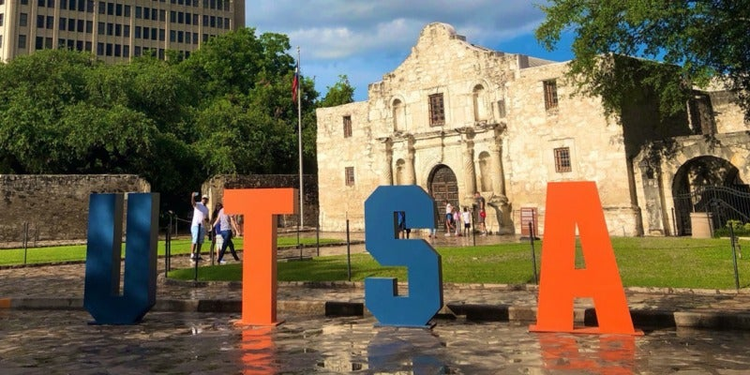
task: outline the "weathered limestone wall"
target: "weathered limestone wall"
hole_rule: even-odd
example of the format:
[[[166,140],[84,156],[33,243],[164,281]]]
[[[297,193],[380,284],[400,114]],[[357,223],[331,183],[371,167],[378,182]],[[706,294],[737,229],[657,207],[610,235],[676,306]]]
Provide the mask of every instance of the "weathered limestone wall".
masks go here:
[[[209,202],[207,206],[211,215],[216,203],[222,202],[224,189],[280,188],[290,188],[299,189],[299,175],[218,175],[211,178],[202,184],[201,193],[209,195]],[[318,188],[314,175],[303,175],[303,195],[304,203],[301,203],[304,215],[303,223],[305,227],[316,227],[318,219]],[[281,215],[278,223],[280,227],[296,227],[299,220],[299,215]],[[245,223],[253,222],[251,218],[245,217]],[[186,205],[188,203],[186,196]]]
[[[21,241],[23,237],[23,223],[28,221],[30,239],[43,240],[66,240],[85,239],[87,234],[89,194],[96,193],[150,192],[150,183],[135,175],[0,175],[0,191],[2,196],[0,202],[0,242],[14,242]]]
[[[736,103],[736,95],[726,91],[716,91],[714,92],[709,92],[717,133],[727,133],[745,131],[750,130],[750,124],[744,118],[744,113],[741,108]]]
[[[320,220],[321,229],[327,231],[344,231],[348,216],[352,230],[362,230],[364,226],[364,201],[381,182],[392,179],[385,155],[386,144],[372,138],[372,132],[368,122],[367,102],[356,102],[332,108],[318,109],[317,113],[318,119],[317,147],[318,153],[318,177]],[[343,116],[351,116],[352,126],[352,136],[345,139],[343,129]],[[347,186],[345,182],[345,170],[348,166],[354,169],[354,186]]]
[[[674,235],[675,218],[673,212],[674,207],[673,184],[680,168],[692,160],[709,155],[726,161],[738,168],[738,178],[746,183],[750,180],[750,150],[748,146],[750,142],[750,135],[746,132],[734,132],[726,134],[717,134],[712,141],[700,135],[672,138],[673,146],[678,152],[671,153],[657,161],[649,161],[649,150],[647,146],[634,160],[635,177],[639,202],[648,216],[644,216],[643,226],[645,234],[663,235]],[[653,147],[658,149],[661,144],[657,142]]]
[[[597,185],[610,234],[631,236],[637,234],[636,213],[631,199],[629,175],[622,128],[616,119],[605,119],[600,101],[593,97],[571,96],[573,88],[565,85],[562,78],[567,64],[559,63],[521,70],[519,77],[508,85],[508,93],[511,98],[507,133],[506,174],[509,199],[513,202],[514,220],[518,222],[521,207],[537,208],[539,215],[539,230],[543,235],[547,183],[563,181],[594,181]],[[545,109],[543,81],[557,79],[558,107],[549,110]],[[555,165],[554,148],[569,147],[572,170],[568,172],[556,172]]]

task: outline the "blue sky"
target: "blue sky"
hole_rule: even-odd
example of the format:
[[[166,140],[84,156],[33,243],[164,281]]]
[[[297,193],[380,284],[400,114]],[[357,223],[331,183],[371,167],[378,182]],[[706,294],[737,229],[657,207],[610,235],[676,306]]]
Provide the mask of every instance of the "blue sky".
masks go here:
[[[301,49],[302,73],[307,77],[314,77],[317,90],[324,96],[328,87],[338,81],[338,76],[345,73],[355,88],[355,101],[367,100],[367,84],[381,80],[383,75],[393,70],[406,58],[424,26],[432,22],[444,22],[452,25],[459,34],[466,36],[468,42],[508,53],[519,53],[556,61],[571,60],[570,40],[563,40],[555,51],[549,52],[543,49],[534,38],[533,32],[543,20],[545,14],[535,5],[538,1],[516,0],[464,0],[460,1],[438,0],[368,0],[246,0],[246,26],[255,27],[258,33],[269,32],[283,33],[289,36],[293,49],[291,53],[296,56],[296,46]]]

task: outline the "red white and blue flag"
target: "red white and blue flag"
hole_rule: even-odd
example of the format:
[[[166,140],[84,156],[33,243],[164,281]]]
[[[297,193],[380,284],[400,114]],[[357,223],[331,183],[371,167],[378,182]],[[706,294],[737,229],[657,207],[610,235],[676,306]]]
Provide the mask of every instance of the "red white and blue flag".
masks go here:
[[[295,66],[295,71],[292,84],[292,96],[293,102],[296,102],[299,89],[299,65]]]

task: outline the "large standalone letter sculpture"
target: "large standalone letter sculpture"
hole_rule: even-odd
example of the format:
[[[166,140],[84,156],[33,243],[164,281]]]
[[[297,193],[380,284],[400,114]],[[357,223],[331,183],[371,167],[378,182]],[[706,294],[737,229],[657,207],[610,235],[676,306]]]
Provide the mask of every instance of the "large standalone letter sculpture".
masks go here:
[[[533,332],[556,332],[622,334],[636,335],[641,333],[634,330],[625,295],[607,229],[595,182],[563,182],[548,184],[540,286],[538,301],[537,324],[529,328]],[[573,305],[575,297],[591,297],[594,301],[599,328],[573,329],[574,315]],[[575,259],[575,237],[576,225],[579,233],[586,268],[576,270]]]
[[[421,239],[395,239],[394,213],[398,211],[405,211],[407,228],[433,228],[435,224],[435,208],[433,199],[422,189],[415,185],[379,186],[365,202],[365,235],[367,250],[383,266],[408,266],[409,296],[398,296],[397,278],[377,278],[373,277],[365,279],[365,304],[382,325],[410,327],[425,327],[429,321],[443,306],[442,272],[440,255],[428,243]]]
[[[133,193],[128,195],[127,220],[127,229],[124,286],[123,293],[119,295],[122,234],[123,202],[123,194],[90,194],[84,298],[84,307],[92,316],[97,324],[133,324],[140,321],[156,302],[156,272],[159,193]]]
[[[243,214],[245,218],[243,231],[245,239],[243,256],[242,299],[242,317],[240,323],[248,325],[270,326],[277,325],[282,322],[277,321],[277,306],[276,302],[277,294],[277,214],[297,214],[299,210],[299,201],[296,189],[286,188],[279,189],[228,189],[224,191],[224,205],[227,214]]]

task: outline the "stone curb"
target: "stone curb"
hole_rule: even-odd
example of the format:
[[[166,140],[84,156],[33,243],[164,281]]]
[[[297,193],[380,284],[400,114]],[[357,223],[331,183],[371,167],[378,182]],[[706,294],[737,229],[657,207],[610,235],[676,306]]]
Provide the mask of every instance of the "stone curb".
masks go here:
[[[750,313],[701,310],[691,311],[680,311],[641,309],[630,309],[634,327],[650,329],[673,328],[727,329],[740,330],[750,330]],[[463,315],[467,321],[482,322],[506,322],[524,324],[530,324],[536,321],[536,306],[518,306],[481,304],[447,303],[435,317],[439,319],[455,319]],[[367,316],[371,315],[362,302],[315,301],[299,301],[279,300],[277,304],[278,313],[330,317]],[[151,311],[156,312],[241,313],[241,300],[202,299],[190,300],[164,299],[157,301]],[[0,310],[83,310],[83,298],[21,298],[0,298]],[[579,326],[597,326],[595,310],[591,308],[575,308],[574,313],[574,325]]]

